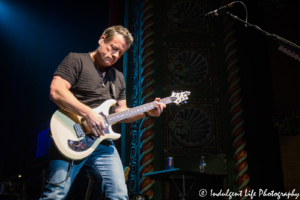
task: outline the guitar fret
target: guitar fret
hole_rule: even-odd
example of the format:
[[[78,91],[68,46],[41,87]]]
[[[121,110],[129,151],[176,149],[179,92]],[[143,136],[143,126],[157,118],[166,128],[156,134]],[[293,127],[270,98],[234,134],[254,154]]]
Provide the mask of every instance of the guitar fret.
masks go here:
[[[127,113],[128,117],[131,117],[131,114],[129,110],[127,110]]]
[[[154,105],[152,104],[150,104],[150,109],[154,109]]]
[[[108,116],[106,116],[106,121],[107,119],[108,124],[110,124],[110,117]]]
[[[108,116],[107,115],[107,120],[109,124],[113,124],[115,123],[131,117],[153,109],[157,107],[155,102],[149,102],[151,103],[146,103],[146,104],[135,107],[121,112],[112,114]],[[164,103],[165,104],[172,103],[172,99],[169,97],[162,99],[158,102]]]

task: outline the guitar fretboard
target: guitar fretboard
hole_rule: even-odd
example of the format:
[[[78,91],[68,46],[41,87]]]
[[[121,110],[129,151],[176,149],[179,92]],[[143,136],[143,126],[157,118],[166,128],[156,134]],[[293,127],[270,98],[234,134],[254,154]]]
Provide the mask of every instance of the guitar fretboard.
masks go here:
[[[157,105],[155,102],[151,102],[146,104],[128,109],[124,111],[116,113],[106,116],[107,122],[110,124],[114,124],[125,119],[138,115],[145,112],[153,109],[157,107]],[[159,102],[161,103],[168,104],[173,102],[170,96],[166,98],[162,99]]]

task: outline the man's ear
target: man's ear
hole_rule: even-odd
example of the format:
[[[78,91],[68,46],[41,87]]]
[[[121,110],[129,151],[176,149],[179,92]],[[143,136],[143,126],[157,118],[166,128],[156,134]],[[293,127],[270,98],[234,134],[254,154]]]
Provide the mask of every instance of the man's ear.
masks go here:
[[[105,36],[102,35],[99,40],[98,43],[100,46],[103,41],[104,43]]]

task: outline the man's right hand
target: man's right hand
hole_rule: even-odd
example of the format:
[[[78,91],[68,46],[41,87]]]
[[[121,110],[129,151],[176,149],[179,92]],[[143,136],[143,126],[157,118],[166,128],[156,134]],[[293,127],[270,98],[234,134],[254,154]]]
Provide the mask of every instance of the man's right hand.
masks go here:
[[[84,118],[86,119],[88,124],[91,128],[93,131],[94,135],[98,137],[102,135],[103,136],[105,136],[105,134],[103,130],[106,128],[104,122],[103,117],[95,111],[91,110],[91,112]]]
[[[59,76],[53,76],[53,79],[50,88],[50,99],[55,103],[61,108],[67,111],[75,114],[85,118],[88,124],[94,133],[94,135],[98,137],[98,136],[105,135],[103,131],[105,127],[104,122],[102,116],[94,111],[89,107],[85,105],[78,101],[78,100],[70,91],[71,85],[68,81],[64,79]]]

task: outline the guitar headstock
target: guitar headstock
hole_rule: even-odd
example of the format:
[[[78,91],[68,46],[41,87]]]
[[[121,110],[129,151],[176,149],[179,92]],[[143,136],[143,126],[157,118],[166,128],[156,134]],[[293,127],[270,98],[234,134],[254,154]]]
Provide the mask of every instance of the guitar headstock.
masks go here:
[[[187,98],[188,100],[188,95],[190,95],[190,91],[178,92],[174,92],[173,90],[171,97],[171,98],[174,104],[175,103],[177,105],[179,105],[181,103],[186,103]]]

